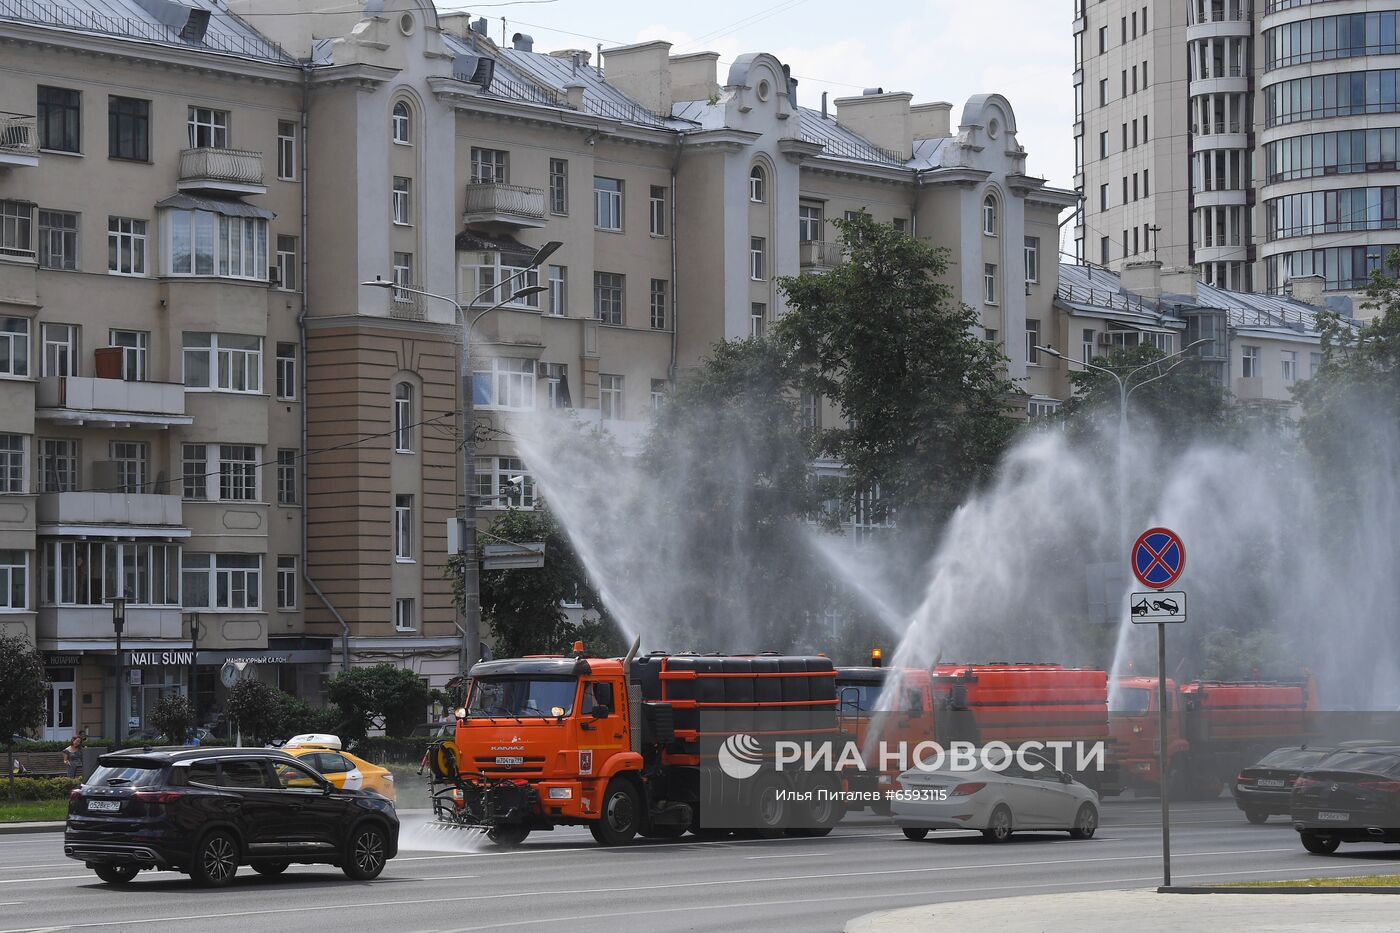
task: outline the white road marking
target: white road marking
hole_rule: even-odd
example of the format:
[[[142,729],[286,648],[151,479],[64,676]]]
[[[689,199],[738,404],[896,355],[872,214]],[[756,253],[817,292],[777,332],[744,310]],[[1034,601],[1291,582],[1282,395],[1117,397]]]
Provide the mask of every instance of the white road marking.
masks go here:
[[[838,855],[841,853],[827,852],[815,853],[779,854],[771,855],[745,856],[745,860],[787,859],[825,856]]]

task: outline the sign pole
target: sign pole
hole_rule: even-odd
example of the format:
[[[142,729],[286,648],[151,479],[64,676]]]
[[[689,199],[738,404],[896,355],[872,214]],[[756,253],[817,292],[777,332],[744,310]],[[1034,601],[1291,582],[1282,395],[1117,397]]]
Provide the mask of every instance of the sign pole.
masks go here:
[[[1166,650],[1166,623],[1158,623],[1158,762],[1163,864],[1163,885],[1169,887],[1171,883],[1170,854],[1169,802],[1167,739],[1167,705]]]

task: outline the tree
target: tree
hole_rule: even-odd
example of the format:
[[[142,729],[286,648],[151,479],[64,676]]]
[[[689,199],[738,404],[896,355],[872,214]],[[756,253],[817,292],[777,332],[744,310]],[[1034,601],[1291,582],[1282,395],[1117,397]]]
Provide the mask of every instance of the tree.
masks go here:
[[[224,707],[228,717],[235,722],[239,734],[258,743],[266,743],[278,737],[282,722],[282,708],[278,689],[256,679],[239,680],[230,690]]]
[[[3,733],[6,747],[6,770],[9,775],[9,795],[14,799],[13,737],[40,727],[45,720],[49,683],[41,655],[28,641],[14,636],[0,635],[0,729]]]
[[[412,671],[382,662],[374,666],[353,668],[331,678],[327,685],[327,697],[342,712],[344,721],[343,737],[361,740],[376,721],[381,722],[387,734],[393,736],[409,734],[421,721],[425,713],[429,693],[427,685]]]
[[[194,723],[194,713],[193,706],[188,698],[182,694],[171,692],[161,697],[152,710],[149,717],[156,731],[175,743],[182,744],[189,739],[190,731]]]
[[[994,343],[979,338],[982,323],[974,310],[957,302],[949,285],[946,253],[862,214],[851,220],[834,220],[847,254],[846,261],[831,271],[781,279],[778,284],[790,307],[773,329],[777,341],[797,368],[803,390],[833,400],[848,425],[821,432],[818,450],[848,467],[847,494],[879,489],[879,507],[898,510],[902,522],[921,514],[936,526],[977,485],[988,478],[1017,426],[1009,411],[1018,391],[1005,375],[1006,359]]]

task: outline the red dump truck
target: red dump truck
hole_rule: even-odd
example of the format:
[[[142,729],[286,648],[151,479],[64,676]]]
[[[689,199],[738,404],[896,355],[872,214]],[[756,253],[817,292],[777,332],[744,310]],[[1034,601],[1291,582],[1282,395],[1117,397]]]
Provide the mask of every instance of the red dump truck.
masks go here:
[[[836,685],[840,712],[867,752],[867,765],[879,768],[875,747],[869,740],[871,729],[878,729],[878,739],[886,744],[936,741],[946,748],[952,742],[988,743],[1065,742],[1090,748],[1102,742],[1104,767],[1078,768],[1077,751],[1072,747],[1063,760],[1066,770],[1104,795],[1118,793],[1121,787],[1114,760],[1108,714],[1107,676],[1104,671],[1066,667],[1057,663],[1000,662],[940,663],[930,669],[904,668],[897,694],[879,702],[893,670],[881,667],[838,668]],[[896,774],[888,769],[877,778],[886,785]]]
[[[1307,671],[1300,681],[1195,681],[1183,684],[1167,680],[1168,714],[1167,726],[1168,790],[1174,797],[1213,799],[1240,770],[1275,748],[1307,742],[1314,730],[1313,721],[1318,705],[1316,682]],[[1158,713],[1158,678],[1128,675],[1113,682],[1112,730],[1125,782],[1140,793],[1159,794],[1161,783],[1157,753]]]

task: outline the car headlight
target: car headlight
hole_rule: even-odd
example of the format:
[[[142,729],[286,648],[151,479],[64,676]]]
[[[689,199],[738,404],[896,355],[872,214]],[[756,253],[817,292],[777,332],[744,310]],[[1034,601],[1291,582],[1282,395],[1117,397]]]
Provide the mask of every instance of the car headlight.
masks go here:
[[[548,790],[548,799],[555,800],[567,800],[572,798],[572,788],[568,787],[550,787]]]
[[[387,773],[383,776],[383,780],[389,783],[394,783],[394,775],[391,773]]]

